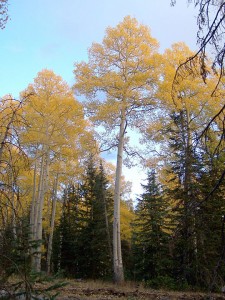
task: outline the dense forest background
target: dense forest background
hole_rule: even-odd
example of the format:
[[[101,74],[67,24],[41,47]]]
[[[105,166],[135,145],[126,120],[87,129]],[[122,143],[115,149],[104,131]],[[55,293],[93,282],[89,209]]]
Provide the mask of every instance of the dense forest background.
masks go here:
[[[155,288],[219,290],[225,283],[225,240],[224,169],[225,156],[224,147],[224,79],[220,72],[210,72],[210,62],[204,64],[204,69],[198,67],[199,59],[184,43],[176,43],[162,54],[158,53],[158,41],[151,36],[149,29],[134,18],[128,16],[114,28],[109,27],[101,44],[94,43],[89,50],[89,62],[80,62],[74,66],[75,81],[72,88],[51,70],[41,70],[33,81],[20,95],[20,99],[15,99],[10,95],[2,96],[0,104],[0,276],[3,283],[13,274],[31,276],[42,272],[76,278],[112,280],[115,269],[115,224],[121,241],[122,259],[118,250],[119,272],[123,262],[125,279],[144,282],[147,286]],[[122,175],[122,163],[132,166],[136,162],[146,168],[146,180],[143,184],[143,192],[133,203],[129,194],[129,184]],[[102,151],[118,150],[117,167],[113,166],[102,158]],[[130,146],[128,133],[134,130],[141,135],[141,143],[134,148]],[[179,65],[189,57],[193,58],[179,76],[175,77]],[[85,100],[77,101],[79,95],[83,95]],[[118,199],[121,206],[114,206]],[[115,213],[117,208],[121,221]]]

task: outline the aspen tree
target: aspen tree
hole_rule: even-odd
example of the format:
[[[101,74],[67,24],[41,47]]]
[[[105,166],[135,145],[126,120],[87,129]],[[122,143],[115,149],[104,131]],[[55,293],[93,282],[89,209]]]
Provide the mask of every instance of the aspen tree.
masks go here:
[[[152,38],[148,27],[138,23],[136,19],[128,16],[114,28],[108,27],[104,38],[101,44],[93,43],[89,51],[89,58],[87,63],[83,62],[76,64],[74,72],[76,81],[74,89],[78,94],[87,96],[86,107],[92,121],[97,125],[101,125],[104,130],[101,141],[109,149],[117,149],[117,157],[116,174],[114,196],[114,214],[113,237],[113,249],[114,279],[117,284],[124,280],[124,276],[121,249],[120,226],[120,203],[121,181],[124,147],[127,143],[126,136],[126,128],[141,128],[145,115],[152,107],[154,102],[153,97],[157,85],[158,77],[157,67],[159,63],[158,46],[156,39]]]
[[[33,266],[36,271],[41,271],[41,265],[42,229],[43,225],[43,211],[45,200],[49,198],[52,190],[55,196],[57,192],[57,185],[54,189],[51,185],[51,172],[54,164],[60,160],[65,161],[69,159],[74,160],[78,159],[78,153],[81,153],[81,140],[85,134],[86,123],[83,118],[82,106],[75,100],[72,92],[68,85],[63,81],[61,77],[56,75],[51,70],[42,70],[34,80],[34,83],[29,85],[24,94],[30,93],[31,95],[27,104],[24,108],[24,115],[29,125],[23,133],[23,144],[27,147],[27,151],[33,164],[33,172],[34,176],[33,185],[33,193],[31,207],[30,223],[31,227],[31,239],[37,247],[34,252],[33,259]],[[48,257],[48,265],[50,266],[52,231],[54,220],[51,220],[50,241]],[[55,203],[56,199],[53,195],[53,208],[52,217],[54,218]],[[62,169],[58,169],[58,173],[66,173],[62,163]],[[50,207],[50,200],[48,202]]]

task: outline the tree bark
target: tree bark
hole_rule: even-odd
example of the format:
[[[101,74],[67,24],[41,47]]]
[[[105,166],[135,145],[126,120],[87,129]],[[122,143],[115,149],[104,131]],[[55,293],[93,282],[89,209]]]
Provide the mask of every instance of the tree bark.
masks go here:
[[[37,166],[37,162],[35,158],[34,175],[33,180],[32,203],[31,201],[30,217],[30,237],[31,241],[34,240],[35,234],[34,226],[35,220],[35,205],[36,187],[36,176]]]
[[[33,257],[33,267],[35,271],[40,272],[41,268],[41,242],[42,234],[40,234],[40,231],[42,231],[42,212],[44,197],[43,199],[44,189],[44,179],[43,181],[44,173],[44,153],[41,159],[41,163],[39,179],[38,191],[37,198],[35,202],[34,221],[34,243],[35,241],[34,250],[35,254]]]
[[[48,183],[49,155],[49,150],[44,147],[43,156],[42,155],[39,183],[37,199],[35,207],[34,218],[34,241],[36,242],[35,249],[36,254],[32,257],[33,262],[32,264],[35,271],[40,272],[41,270],[41,257],[42,235],[42,220],[43,210],[44,200],[45,194],[48,189]]]
[[[104,187],[102,183],[103,196],[103,200],[104,210],[105,220],[106,230],[107,236],[108,246],[110,259],[112,259],[112,247],[110,233],[109,227],[108,214],[107,210],[106,197]]]
[[[52,246],[53,239],[54,227],[55,222],[56,204],[57,193],[58,179],[58,173],[57,173],[54,184],[54,187],[52,201],[52,211],[51,216],[50,231],[48,244],[47,259],[47,273],[50,274],[51,270],[51,264]]]
[[[122,170],[123,158],[123,150],[125,130],[125,113],[124,109],[122,109],[121,114],[121,121],[120,126],[119,139],[117,153],[116,178],[115,180],[114,203],[114,211],[113,234],[113,262],[114,278],[114,282],[118,284],[122,283],[124,280],[124,275],[122,257],[121,244],[120,221],[120,203],[121,181]]]

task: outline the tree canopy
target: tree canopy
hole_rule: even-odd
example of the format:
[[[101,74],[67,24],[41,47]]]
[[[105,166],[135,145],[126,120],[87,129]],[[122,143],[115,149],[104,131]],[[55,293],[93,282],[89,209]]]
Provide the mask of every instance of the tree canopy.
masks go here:
[[[8,13],[8,0],[0,0],[0,29],[4,29],[9,18]]]
[[[204,54],[204,47],[196,55],[185,43],[177,42],[160,54],[158,41],[151,36],[150,28],[127,15],[116,27],[108,27],[101,43],[92,43],[87,61],[77,62],[74,67],[75,82],[72,89],[62,78],[51,70],[43,69],[20,95],[19,101],[8,94],[0,99],[0,285],[5,285],[12,274],[22,278],[15,287],[20,295],[25,294],[27,298],[36,297],[38,293],[31,282],[39,282],[42,272],[80,279],[95,279],[113,280],[117,285],[127,279],[137,281],[149,288],[219,291],[225,280],[225,243],[224,166],[225,160],[224,145],[224,72],[215,72],[219,67],[218,63],[213,63],[213,72],[203,73],[211,67]],[[146,182],[142,183],[143,193],[131,199],[130,184],[123,175],[124,156],[129,156],[129,137],[136,131],[143,138],[136,143],[145,145],[145,161],[137,162],[146,172]],[[223,7],[223,1],[196,1],[195,5],[201,8],[202,18],[206,9]],[[102,154],[103,150],[112,152],[116,166],[104,160]],[[131,152],[140,156],[138,148]],[[182,68],[181,62],[186,62],[186,68]],[[74,93],[82,98],[75,98]]]

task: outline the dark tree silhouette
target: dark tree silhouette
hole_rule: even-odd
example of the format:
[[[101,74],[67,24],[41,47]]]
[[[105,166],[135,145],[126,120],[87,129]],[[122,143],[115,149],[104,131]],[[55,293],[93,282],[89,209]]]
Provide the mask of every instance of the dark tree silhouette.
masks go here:
[[[198,28],[197,33],[197,43],[199,47],[198,51],[191,57],[188,57],[187,60],[180,65],[177,71],[175,82],[181,74],[184,69],[193,70],[196,66],[196,62],[195,57],[198,60],[201,74],[205,83],[209,73],[208,64],[208,54],[212,55],[212,63],[211,67],[214,73],[219,74],[217,85],[213,91],[214,94],[216,90],[221,79],[224,75],[224,68],[225,46],[224,42],[225,36],[225,0],[188,0],[187,3],[193,3],[198,10],[197,21]],[[171,0],[171,5],[175,5],[177,0]]]
[[[9,18],[8,13],[8,0],[0,0],[0,29],[4,29],[7,22]]]

